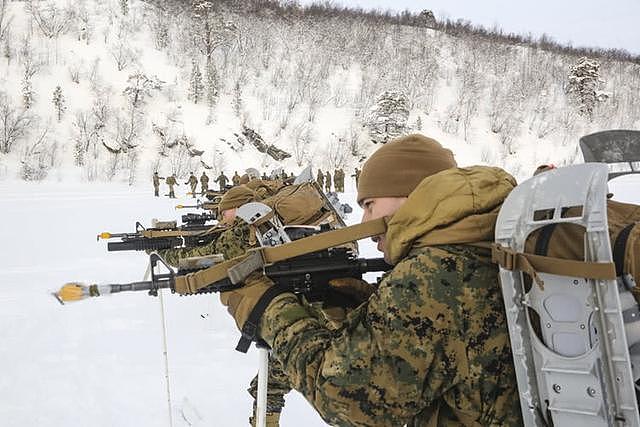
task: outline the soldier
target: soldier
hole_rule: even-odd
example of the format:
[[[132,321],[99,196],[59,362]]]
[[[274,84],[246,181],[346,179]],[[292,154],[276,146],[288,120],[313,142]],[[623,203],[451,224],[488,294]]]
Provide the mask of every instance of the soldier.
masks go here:
[[[287,180],[288,176],[285,171],[284,168],[281,173],[281,178],[283,181]]]
[[[458,168],[451,152],[432,139],[419,135],[410,135],[389,142],[375,152],[364,165],[356,199],[364,211],[362,222],[391,215],[386,233],[372,238],[394,268],[384,275],[375,292],[345,318],[337,334],[329,329],[291,293],[283,292],[268,300],[263,297],[273,282],[257,273],[247,279],[244,286],[220,296],[241,330],[257,301],[267,306],[257,326],[258,335],[271,347],[273,356],[281,362],[288,380],[316,409],[325,421],[332,425],[452,425],[513,426],[523,424],[497,268],[491,261],[489,249],[464,244],[493,240],[497,208],[516,184],[513,178],[501,169],[481,166]]]
[[[351,175],[355,179],[356,187],[357,188],[358,186],[360,174],[361,173],[360,169],[356,168],[355,169],[355,173]]]
[[[176,179],[175,174],[172,174],[172,175],[166,178],[166,183],[169,187],[169,197],[172,198],[176,198],[175,196],[174,189],[174,185],[179,185]]]
[[[333,179],[333,183],[335,191],[335,192],[339,192],[339,173],[337,167],[335,170],[334,168]]]
[[[154,197],[159,197],[159,190],[160,180],[165,178],[159,176],[157,171],[155,171],[153,175]]]
[[[263,172],[261,179],[264,181],[269,180],[269,178],[266,174],[266,172]]]
[[[241,177],[239,176],[237,171],[235,171],[233,176],[232,179],[233,186],[241,185],[240,184]]]
[[[190,172],[190,176],[188,180],[185,184],[186,185],[190,185],[192,197],[195,198],[196,196],[196,191],[198,180],[193,173],[194,172]]]
[[[201,188],[201,194],[204,195],[208,190],[209,177],[206,174],[204,170],[200,178]]]
[[[225,191],[228,180],[229,179],[225,176],[223,170],[215,181],[217,183],[219,183],[220,189],[220,191]]]
[[[324,188],[324,174],[321,169],[318,169],[317,176],[317,182],[321,190],[322,189]]]
[[[331,174],[328,170],[325,176],[325,184],[326,192],[330,192],[331,191],[332,183],[332,179]]]

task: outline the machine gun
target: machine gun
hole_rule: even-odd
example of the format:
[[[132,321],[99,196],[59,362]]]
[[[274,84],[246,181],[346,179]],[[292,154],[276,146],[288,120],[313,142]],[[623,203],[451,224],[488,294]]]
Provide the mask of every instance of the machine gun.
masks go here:
[[[175,221],[159,221],[155,223],[153,228],[145,228],[140,222],[136,222],[135,233],[115,233],[105,232],[98,234],[97,240],[104,239],[120,238],[120,242],[108,242],[107,251],[125,251],[129,250],[144,251],[155,251],[165,249],[200,246],[210,243],[227,227],[218,225],[205,225],[206,220],[213,219],[207,216],[196,216],[191,223],[185,221],[184,215],[183,220],[186,224],[178,227]]]

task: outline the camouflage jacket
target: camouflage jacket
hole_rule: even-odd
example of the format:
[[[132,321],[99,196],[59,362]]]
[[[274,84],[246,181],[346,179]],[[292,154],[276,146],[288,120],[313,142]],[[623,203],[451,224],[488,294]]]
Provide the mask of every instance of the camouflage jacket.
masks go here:
[[[226,260],[242,255],[250,246],[250,230],[248,225],[240,219],[236,219],[234,223],[230,227],[209,243],[205,245],[195,247],[158,250],[158,253],[166,262],[175,267],[177,267],[180,259],[194,257],[216,254],[222,254]]]
[[[420,232],[407,241],[408,247],[399,258],[393,259],[395,266],[382,280],[376,292],[363,304],[351,312],[338,330],[328,329],[317,316],[298,302],[293,294],[282,294],[269,305],[261,320],[260,335],[271,347],[293,387],[302,393],[328,423],[335,425],[374,426],[406,425],[413,426],[509,426],[522,424],[518,394],[502,298],[495,265],[491,264],[487,250],[463,245],[428,245],[421,242],[425,233]],[[402,208],[415,206],[410,198],[419,196],[419,209],[401,214],[399,209],[389,225],[397,218],[416,216],[411,226],[427,223],[424,216],[444,218],[435,226],[449,223],[450,217],[442,212],[452,200],[468,204],[480,217],[491,210],[514,184],[499,172],[473,169],[458,171],[452,182],[427,183],[424,188],[443,190],[441,199],[430,193],[412,195]],[[478,189],[487,194],[500,193],[496,200],[484,200],[476,193]],[[426,205],[436,203],[435,215]],[[452,212],[461,212],[459,204]],[[389,229],[387,239],[394,237]]]

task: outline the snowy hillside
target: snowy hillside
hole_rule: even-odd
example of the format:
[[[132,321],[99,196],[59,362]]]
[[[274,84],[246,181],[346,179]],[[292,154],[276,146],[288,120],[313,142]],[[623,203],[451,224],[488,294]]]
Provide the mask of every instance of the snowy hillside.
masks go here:
[[[177,7],[187,1],[90,0],[29,2],[0,0],[0,234],[3,238],[0,277],[0,426],[246,426],[253,402],[246,391],[257,367],[257,353],[241,354],[234,350],[239,333],[215,296],[153,298],[143,293],[119,295],[62,306],[49,294],[70,280],[105,283],[141,280],[148,260],[142,253],[110,253],[94,237],[101,231],[131,231],[137,219],[147,226],[152,218],[177,219],[176,203],[185,202],[185,175],[207,171],[210,177],[254,167],[266,172],[280,166],[297,173],[309,164],[325,170],[343,166],[348,175],[379,145],[371,142],[415,130],[435,138],[454,151],[461,166],[480,163],[502,166],[522,180],[541,163],[563,164],[581,161],[576,142],[581,135],[608,128],[640,128],[640,65],[601,57],[591,113],[581,114],[586,99],[565,94],[570,68],[578,62],[578,57],[463,34],[458,37],[425,27],[397,25],[355,14],[281,14],[264,9]],[[297,393],[290,393],[282,415],[282,426],[325,426],[319,417]],[[150,176],[157,169],[163,177],[175,172],[180,183],[177,201],[152,197]],[[617,199],[640,202],[637,177],[625,177],[611,184]],[[269,144],[292,155],[281,162],[258,150],[242,129],[253,129]],[[356,208],[347,221],[359,222],[353,180],[347,179],[343,200]],[[361,242],[362,256],[376,256],[371,242]]]
[[[566,93],[570,68],[578,63],[577,57],[466,34],[454,36],[425,27],[398,25],[357,14],[305,14],[294,8],[282,15],[269,9],[214,7],[208,2],[162,2],[82,0],[70,5],[63,1],[3,2],[0,24],[0,117],[0,179],[114,181],[146,185],[153,170],[183,178],[190,172],[211,168],[211,173],[242,171],[250,165],[268,171],[282,164],[257,150],[242,133],[243,125],[256,131],[268,143],[292,155],[282,162],[287,170],[298,171],[309,162],[323,169],[342,167],[351,170],[377,146],[371,140],[384,141],[387,137],[417,130],[437,139],[455,151],[461,164],[487,163],[502,166],[520,178],[530,175],[529,163],[567,164],[579,160],[576,145],[579,135],[610,128],[637,128],[640,124],[640,108],[635,99],[640,91],[640,65],[620,60],[599,58],[592,99]],[[584,103],[592,103],[590,113],[584,114]]]

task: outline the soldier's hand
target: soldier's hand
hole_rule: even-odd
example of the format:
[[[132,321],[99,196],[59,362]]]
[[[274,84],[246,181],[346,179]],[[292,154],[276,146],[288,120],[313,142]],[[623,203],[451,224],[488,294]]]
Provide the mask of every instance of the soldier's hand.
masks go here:
[[[375,291],[376,287],[363,280],[349,277],[346,278],[332,279],[328,283],[333,289],[344,294],[355,298],[357,301],[362,302],[366,301]]]
[[[268,288],[272,286],[273,282],[267,277],[260,273],[252,273],[245,281],[244,285],[236,290],[224,292],[220,294],[221,303],[227,307],[228,312],[234,317],[237,327],[241,330],[254,307]]]

